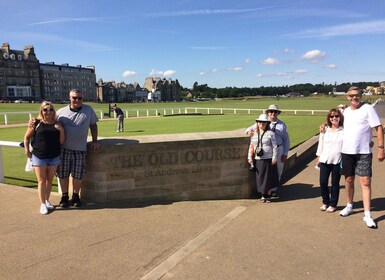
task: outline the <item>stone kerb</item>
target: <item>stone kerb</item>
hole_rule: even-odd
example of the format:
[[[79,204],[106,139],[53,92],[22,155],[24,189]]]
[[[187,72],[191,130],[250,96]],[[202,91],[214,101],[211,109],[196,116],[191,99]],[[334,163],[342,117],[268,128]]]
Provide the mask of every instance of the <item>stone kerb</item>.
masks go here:
[[[154,202],[167,201],[246,198],[250,196],[249,171],[246,159],[249,137],[234,137],[233,131],[230,136],[225,133],[204,133],[180,135],[158,136],[138,137],[134,139],[102,139],[100,151],[88,151],[87,162],[87,174],[81,196],[88,201],[99,202],[109,202],[121,200],[135,202]],[[239,136],[243,134],[235,133]]]

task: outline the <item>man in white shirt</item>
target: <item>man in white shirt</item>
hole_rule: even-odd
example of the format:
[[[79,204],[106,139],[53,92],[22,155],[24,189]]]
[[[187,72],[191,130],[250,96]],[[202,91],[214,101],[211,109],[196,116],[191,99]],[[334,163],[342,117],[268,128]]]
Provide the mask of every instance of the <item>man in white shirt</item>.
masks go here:
[[[378,114],[372,106],[361,102],[362,94],[362,90],[357,87],[351,87],[346,94],[347,98],[350,102],[350,106],[344,112],[344,135],[342,149],[342,164],[345,177],[345,186],[347,205],[339,214],[344,217],[353,213],[354,182],[356,174],[359,178],[362,190],[364,210],[364,221],[369,228],[378,228],[372,217],[370,212],[371,200],[372,154],[372,149],[371,145],[372,137],[372,131],[373,127],[377,131],[378,151],[378,159],[381,163],[385,159],[384,148],[384,132]]]

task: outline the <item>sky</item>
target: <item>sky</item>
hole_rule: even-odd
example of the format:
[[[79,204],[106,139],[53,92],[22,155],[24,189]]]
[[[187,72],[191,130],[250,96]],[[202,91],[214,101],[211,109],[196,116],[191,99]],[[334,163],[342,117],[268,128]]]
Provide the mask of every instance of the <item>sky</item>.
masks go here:
[[[195,82],[217,88],[238,87],[284,86],[302,83],[325,84],[364,82],[380,82],[385,80],[385,1],[339,0],[257,0],[125,0],[96,0],[60,0],[16,0],[10,1],[0,0],[1,20],[0,43],[9,42],[11,49],[20,50],[29,45],[33,45],[40,63],[52,62],[71,65],[94,66],[97,80],[144,84],[145,77],[157,77],[179,81],[181,87],[192,88]]]

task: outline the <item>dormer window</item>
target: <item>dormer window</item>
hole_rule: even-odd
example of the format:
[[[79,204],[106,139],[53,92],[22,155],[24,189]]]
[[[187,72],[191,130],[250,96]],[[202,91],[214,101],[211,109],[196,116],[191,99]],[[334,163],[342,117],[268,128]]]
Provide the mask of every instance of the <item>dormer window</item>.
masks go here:
[[[10,57],[12,60],[15,60],[15,54],[11,54]]]
[[[8,59],[9,57],[8,53],[4,53],[3,56],[5,59]]]
[[[17,58],[20,62],[22,60],[22,56],[19,54],[17,57]]]

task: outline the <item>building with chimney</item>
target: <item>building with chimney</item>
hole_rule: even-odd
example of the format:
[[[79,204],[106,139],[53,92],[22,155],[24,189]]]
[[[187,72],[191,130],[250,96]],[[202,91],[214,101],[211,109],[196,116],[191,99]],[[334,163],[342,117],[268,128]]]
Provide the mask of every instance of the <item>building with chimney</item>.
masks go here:
[[[3,100],[13,101],[19,99],[28,100],[26,101],[40,100],[41,96],[41,89],[39,73],[39,61],[35,54],[33,46],[27,46],[22,50],[12,50],[9,43],[3,43],[0,52],[0,99]]]

